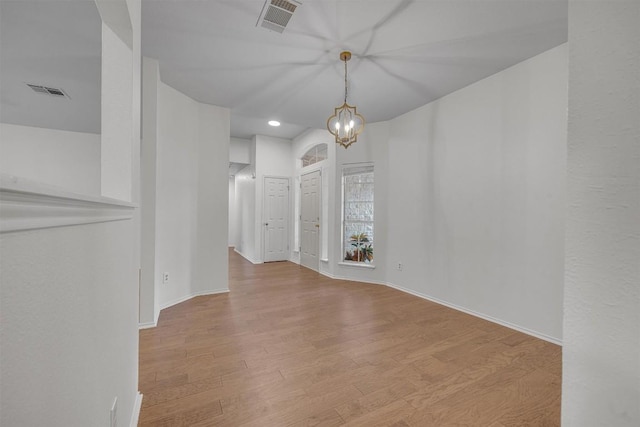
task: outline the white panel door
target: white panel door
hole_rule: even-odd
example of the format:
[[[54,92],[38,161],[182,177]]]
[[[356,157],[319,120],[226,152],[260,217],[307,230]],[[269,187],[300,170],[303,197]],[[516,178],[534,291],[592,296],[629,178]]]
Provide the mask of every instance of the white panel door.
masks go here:
[[[273,178],[267,177],[264,182],[264,212],[263,216],[264,220],[264,251],[263,258],[265,262],[289,260],[288,239],[289,185],[289,178]]]
[[[300,257],[301,265],[314,270],[318,271],[319,267],[320,231],[320,201],[321,179],[320,171],[316,171],[302,176],[301,185],[301,238]]]

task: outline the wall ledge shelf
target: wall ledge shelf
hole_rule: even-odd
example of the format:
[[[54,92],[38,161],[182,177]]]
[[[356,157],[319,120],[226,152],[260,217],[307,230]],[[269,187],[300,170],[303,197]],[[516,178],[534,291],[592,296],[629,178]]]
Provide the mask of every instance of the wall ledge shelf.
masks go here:
[[[69,192],[57,187],[47,185],[11,175],[0,174],[0,233],[11,232],[94,223],[125,220],[131,219],[137,206],[129,202],[100,196],[86,195]]]
[[[375,265],[359,262],[339,262],[338,265],[342,266],[360,268],[371,269],[375,269]]]

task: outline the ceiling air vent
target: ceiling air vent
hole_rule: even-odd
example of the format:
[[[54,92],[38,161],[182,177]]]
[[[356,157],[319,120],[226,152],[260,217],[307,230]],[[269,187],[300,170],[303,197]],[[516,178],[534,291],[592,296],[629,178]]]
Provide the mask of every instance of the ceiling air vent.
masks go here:
[[[36,92],[39,93],[56,97],[70,98],[63,89],[49,87],[45,86],[26,83],[26,85]]]
[[[296,8],[302,4],[294,0],[266,0],[256,26],[261,26],[270,30],[282,33],[286,27]]]

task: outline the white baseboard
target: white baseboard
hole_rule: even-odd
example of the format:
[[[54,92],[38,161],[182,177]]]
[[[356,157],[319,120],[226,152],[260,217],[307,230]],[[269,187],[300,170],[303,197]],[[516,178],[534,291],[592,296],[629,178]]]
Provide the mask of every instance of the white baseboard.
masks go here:
[[[383,285],[412,295],[471,315],[506,327],[546,341],[558,345],[562,346],[562,340],[509,322],[481,313],[439,299],[428,295],[424,294],[386,282],[369,281],[361,279],[356,280],[331,274],[325,271],[320,271],[321,274],[332,279],[339,280],[353,281],[378,285]]]
[[[137,427],[142,403],[143,395],[139,392],[137,392],[136,400],[135,401],[133,410],[130,422],[130,427]]]
[[[255,260],[252,258],[239,251],[235,248],[234,247],[234,252],[236,252],[237,253],[248,261],[255,265],[262,264],[264,263],[261,261]]]
[[[319,273],[323,275],[332,279],[334,279],[338,280],[338,278],[332,274],[328,272],[320,270]]]
[[[154,324],[157,326],[161,309],[159,306],[157,306],[155,311],[155,315]]]
[[[481,313],[441,300],[437,298],[395,285],[391,283],[386,283],[385,285],[392,288],[418,297],[474,316],[506,327],[546,341],[558,345],[562,346],[562,340],[515,324]]]
[[[215,289],[217,290],[206,291],[193,293],[174,300],[161,305],[160,311],[164,309],[175,305],[188,300],[195,297],[202,296],[220,294],[229,292],[229,289]]]
[[[385,282],[381,282],[370,280],[368,280],[361,278],[356,279],[340,276],[335,275],[322,270],[318,272],[325,276],[336,280],[351,281],[355,282],[386,286],[388,284]]]
[[[229,293],[229,289],[218,289],[216,290],[206,291],[193,293],[161,305],[159,310],[156,313],[155,321],[151,322],[139,323],[139,329],[146,329],[156,327],[157,325],[160,314],[160,312],[164,309],[188,300],[192,298],[200,296],[213,295],[225,293]]]
[[[139,323],[138,326],[140,330],[145,329],[152,328],[157,326],[157,318],[156,321],[150,322]]]

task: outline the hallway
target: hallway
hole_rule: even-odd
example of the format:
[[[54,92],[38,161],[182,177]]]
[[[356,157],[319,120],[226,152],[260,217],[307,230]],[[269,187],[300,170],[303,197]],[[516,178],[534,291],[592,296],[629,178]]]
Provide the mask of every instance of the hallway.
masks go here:
[[[438,426],[456,424],[485,426],[560,425],[561,347],[384,286],[334,280],[289,262],[252,265],[230,249],[229,294],[198,297],[161,311],[157,328],[140,330],[140,391],[144,395],[140,419],[140,426],[194,426],[381,425]]]

